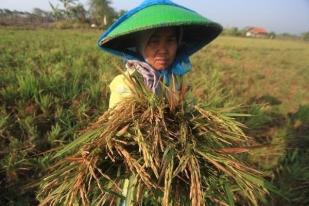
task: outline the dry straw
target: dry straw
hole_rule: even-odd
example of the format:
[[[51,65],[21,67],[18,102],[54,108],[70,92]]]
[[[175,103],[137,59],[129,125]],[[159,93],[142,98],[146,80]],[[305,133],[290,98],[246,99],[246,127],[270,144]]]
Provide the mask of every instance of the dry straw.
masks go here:
[[[247,153],[255,142],[246,136],[241,129],[244,125],[238,122],[230,115],[217,109],[211,110],[199,105],[190,104],[184,101],[185,89],[183,85],[178,93],[174,87],[162,89],[162,96],[155,96],[147,90],[135,75],[129,78],[134,88],[134,94],[115,108],[104,113],[95,123],[91,125],[81,134],[79,138],[60,150],[55,155],[55,164],[49,169],[48,174],[41,182],[41,189],[38,195],[42,205],[120,205],[125,202],[126,206],[139,205],[187,206],[218,205],[234,205],[238,203],[245,205],[258,205],[259,198],[266,194],[271,187],[264,181],[260,172],[252,168],[245,163],[242,153]]]

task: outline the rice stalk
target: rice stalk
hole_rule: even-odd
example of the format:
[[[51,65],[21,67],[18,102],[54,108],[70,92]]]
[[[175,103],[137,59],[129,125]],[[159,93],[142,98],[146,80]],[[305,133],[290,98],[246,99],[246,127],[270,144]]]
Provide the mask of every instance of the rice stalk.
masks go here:
[[[41,183],[41,189],[38,195],[41,205],[119,205],[124,200],[127,206],[136,205],[143,205],[150,201],[149,205],[177,205],[181,206],[190,205],[194,206],[211,205],[232,205],[238,202],[250,205],[258,205],[260,198],[267,194],[269,189],[273,189],[263,178],[263,173],[253,168],[242,159],[240,155],[248,152],[257,145],[252,139],[246,136],[242,130],[245,126],[235,120],[234,116],[240,116],[232,111],[208,108],[201,105],[193,105],[184,101],[184,89],[177,91],[175,86],[169,88],[163,87],[163,96],[155,96],[149,91],[133,76],[130,80],[134,86],[136,95],[129,97],[115,108],[107,111],[94,123],[84,130],[80,137],[56,153],[54,157],[55,165],[50,168],[49,174]]]

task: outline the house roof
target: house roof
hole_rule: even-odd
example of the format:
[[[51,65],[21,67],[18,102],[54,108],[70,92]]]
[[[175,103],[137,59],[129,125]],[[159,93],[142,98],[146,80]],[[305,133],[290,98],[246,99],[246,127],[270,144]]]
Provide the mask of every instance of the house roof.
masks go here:
[[[264,34],[268,33],[266,29],[257,27],[252,27],[248,29],[248,33],[249,32],[257,34]]]

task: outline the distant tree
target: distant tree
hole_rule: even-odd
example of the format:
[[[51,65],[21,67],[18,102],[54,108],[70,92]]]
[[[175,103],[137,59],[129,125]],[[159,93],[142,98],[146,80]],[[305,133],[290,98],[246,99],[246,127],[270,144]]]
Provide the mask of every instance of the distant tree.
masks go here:
[[[237,27],[233,27],[231,30],[231,35],[236,36],[238,36],[239,32],[238,28]]]
[[[48,22],[52,22],[53,21],[53,17],[52,12],[41,10],[43,9],[38,8],[34,8],[31,13],[26,14],[31,18],[35,19],[37,23],[38,22],[42,22],[40,23],[46,22],[44,23]]]
[[[39,8],[35,8],[32,10],[32,14],[33,14],[40,17],[45,17],[46,15],[46,11],[43,10]]]
[[[63,4],[64,10],[64,14],[67,19],[72,18],[74,18],[75,13],[72,11],[76,5],[77,0],[58,0]]]
[[[8,9],[4,9],[4,13],[8,16],[14,15],[13,14],[13,12],[12,11]]]
[[[81,22],[87,22],[87,12],[83,5],[82,4],[78,4],[75,6],[70,8],[70,14],[72,18],[76,19]]]
[[[54,6],[53,4],[49,2],[50,6],[52,10],[52,16],[53,16],[55,20],[60,20],[65,18],[65,11],[63,9],[59,9],[58,6]]]
[[[268,34],[269,38],[273,39],[276,38],[276,33],[275,32],[271,32]]]
[[[117,18],[118,18],[123,15],[128,11],[126,10],[120,10],[117,14]]]
[[[309,41],[309,32],[304,33],[302,35],[302,39],[306,41]]]
[[[12,20],[13,22],[13,12],[11,10],[7,9],[1,9],[0,14],[0,25],[10,25],[11,23]]]
[[[286,38],[296,38],[296,36],[292,34],[288,33],[285,32],[285,33],[280,34],[281,37]]]
[[[53,22],[52,12],[45,11],[39,8],[35,8],[31,11],[33,12],[29,12],[14,10],[4,9],[0,9],[0,24],[3,25],[25,26],[29,25],[33,26],[37,26],[42,24],[43,23]]]
[[[236,27],[231,27],[233,28],[228,28],[224,29],[223,33],[224,35],[233,36],[242,36],[244,35],[246,31],[245,30],[241,30]]]
[[[115,11],[111,6],[111,1],[109,0],[90,0],[90,12],[91,16],[95,21],[98,25],[102,26],[106,26],[112,23],[115,17],[117,17],[117,13]]]
[[[54,18],[57,20],[63,20],[63,19],[67,20],[72,19],[77,20],[81,22],[86,22],[87,20],[87,12],[83,5],[76,0],[59,0],[62,5],[64,9],[62,9],[58,8],[58,4],[57,7],[50,3],[50,5],[52,9]]]
[[[298,36],[294,34],[287,33],[285,32],[286,33],[281,33],[276,35],[276,38],[283,39],[300,39],[300,36]]]
[[[59,0],[63,5],[66,10],[69,10],[69,8],[75,5],[77,1],[78,0]]]

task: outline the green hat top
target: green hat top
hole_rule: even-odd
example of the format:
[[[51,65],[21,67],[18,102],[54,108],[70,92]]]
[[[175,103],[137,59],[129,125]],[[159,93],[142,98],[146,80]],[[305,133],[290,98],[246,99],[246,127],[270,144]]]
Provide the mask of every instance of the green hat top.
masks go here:
[[[136,44],[136,33],[146,30],[164,27],[183,27],[183,33],[182,42],[179,48],[189,56],[197,51],[217,37],[222,32],[222,26],[219,24],[210,20],[191,10],[182,6],[176,4],[169,0],[146,0],[139,6],[123,15],[105,32],[101,35],[98,41],[98,45],[104,50],[126,59],[139,59],[140,57],[137,51]]]

